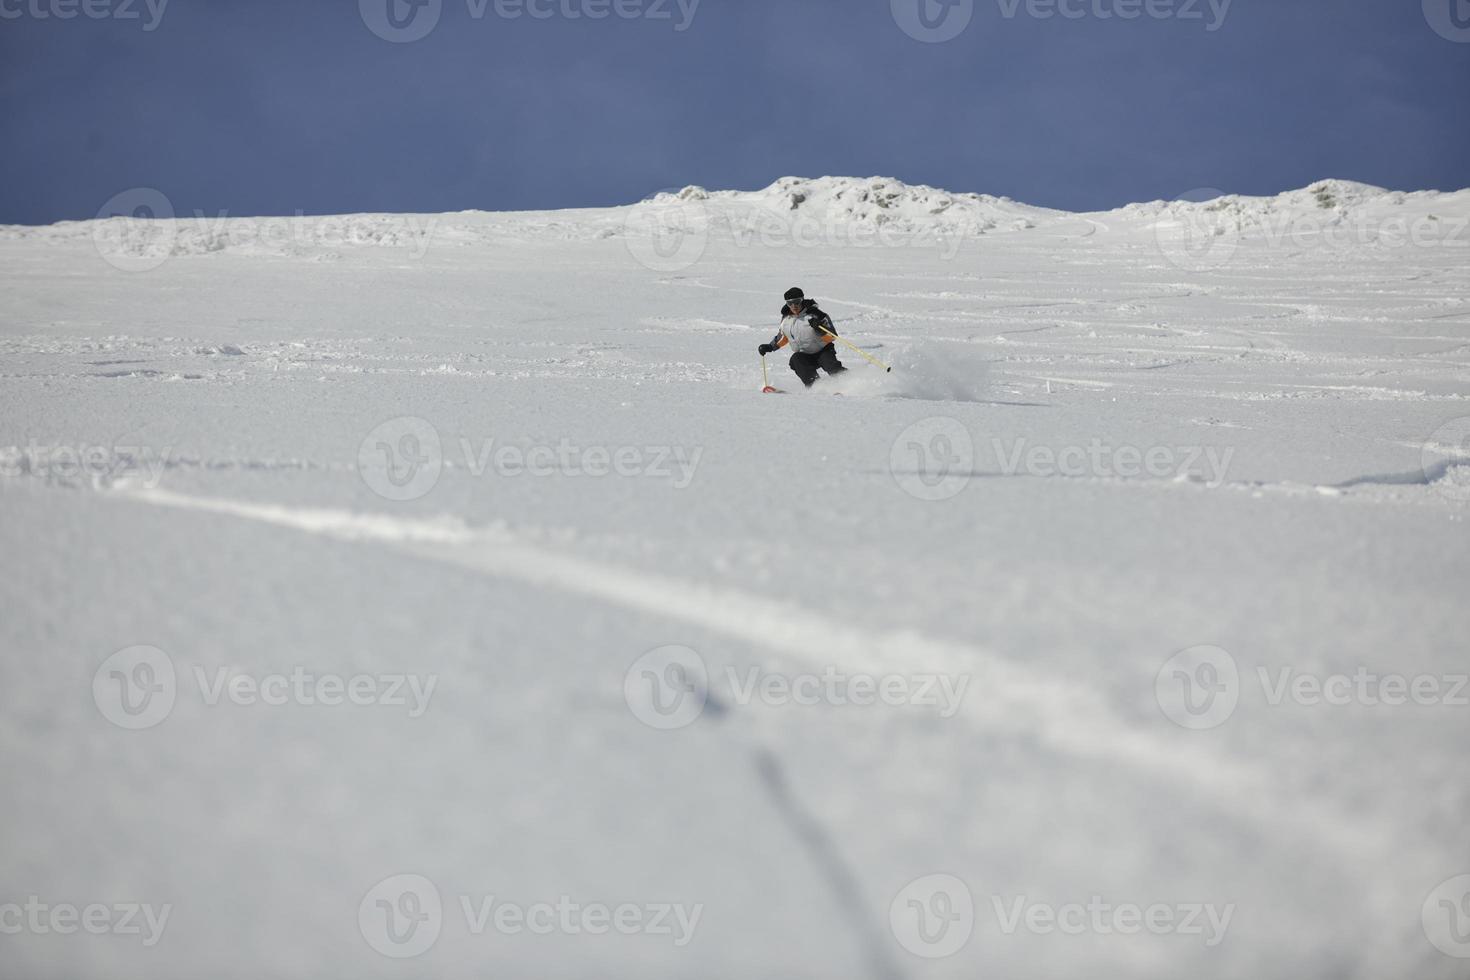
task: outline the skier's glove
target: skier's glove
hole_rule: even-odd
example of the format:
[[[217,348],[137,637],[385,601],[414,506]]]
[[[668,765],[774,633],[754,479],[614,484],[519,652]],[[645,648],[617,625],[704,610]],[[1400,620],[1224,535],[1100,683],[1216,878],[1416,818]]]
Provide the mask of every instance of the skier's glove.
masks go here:
[[[770,353],[774,352],[777,348],[773,345],[769,344],[761,344],[758,349],[760,355],[763,357]]]

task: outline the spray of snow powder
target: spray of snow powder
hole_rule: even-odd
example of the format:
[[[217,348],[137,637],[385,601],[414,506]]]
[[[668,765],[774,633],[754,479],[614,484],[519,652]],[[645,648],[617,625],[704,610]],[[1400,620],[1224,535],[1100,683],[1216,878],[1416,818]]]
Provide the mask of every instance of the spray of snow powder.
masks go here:
[[[978,402],[988,400],[990,362],[981,355],[949,351],[937,353],[926,346],[909,345],[886,352],[881,344],[869,344],[862,348],[892,366],[892,373],[886,373],[849,349],[843,351],[843,360],[849,370],[836,378],[824,378],[812,390],[858,397],[886,397],[933,401]]]

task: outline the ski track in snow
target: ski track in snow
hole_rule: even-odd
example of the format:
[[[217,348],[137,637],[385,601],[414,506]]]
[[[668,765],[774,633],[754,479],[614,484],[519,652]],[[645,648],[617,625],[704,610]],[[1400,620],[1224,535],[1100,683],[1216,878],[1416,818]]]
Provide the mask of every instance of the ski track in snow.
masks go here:
[[[451,520],[408,520],[385,515],[256,504],[243,501],[193,497],[164,490],[112,490],[126,499],[152,505],[208,512],[347,541],[396,547],[418,556],[537,587],[562,590],[654,616],[675,619],[758,646],[778,650],[796,663],[807,661],[811,650],[837,646],[851,668],[879,675],[903,666],[973,677],[983,697],[966,699],[963,715],[978,726],[1038,736],[1053,750],[1078,758],[1120,760],[1141,771],[1189,785],[1218,808],[1268,827],[1293,827],[1304,846],[1324,845],[1346,858],[1380,853],[1387,860],[1390,848],[1403,849],[1400,836],[1360,823],[1354,815],[1329,808],[1252,768],[1178,740],[1164,741],[1125,721],[1084,687],[985,652],[913,631],[870,632],[757,595],[610,566],[527,544],[505,530],[480,531]],[[914,665],[914,651],[922,651],[926,663]]]

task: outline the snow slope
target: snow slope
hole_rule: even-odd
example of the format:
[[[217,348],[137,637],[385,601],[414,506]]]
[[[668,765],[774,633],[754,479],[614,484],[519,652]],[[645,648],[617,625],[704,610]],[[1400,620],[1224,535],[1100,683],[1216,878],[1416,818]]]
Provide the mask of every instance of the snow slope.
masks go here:
[[[626,208],[538,213],[92,221],[0,230],[0,672],[0,768],[11,791],[0,858],[0,975],[24,977],[1122,977],[1463,978],[1455,916],[1470,869],[1469,707],[1455,697],[1470,619],[1470,192],[1400,194],[1334,180],[1274,197],[1146,204],[1082,216],[880,179],[786,179],[758,192],[675,191]],[[801,284],[890,375],[844,347],[849,374],[802,392],[778,355],[768,365],[787,396],[763,396],[756,346],[770,337],[783,290]],[[65,932],[4,911],[31,898],[51,904],[170,907],[162,934]],[[534,905],[632,910],[626,935],[594,919],[537,918],[547,934],[514,925]],[[321,688],[292,689],[296,672],[365,686],[365,703],[321,704]],[[1152,930],[1088,907],[1158,907],[1174,924]],[[856,688],[819,685],[858,675],[888,688],[894,703],[852,704]],[[1422,679],[1420,703],[1392,704],[1382,678]],[[782,681],[819,694],[794,704]],[[1312,700],[1312,681],[1347,697]]]

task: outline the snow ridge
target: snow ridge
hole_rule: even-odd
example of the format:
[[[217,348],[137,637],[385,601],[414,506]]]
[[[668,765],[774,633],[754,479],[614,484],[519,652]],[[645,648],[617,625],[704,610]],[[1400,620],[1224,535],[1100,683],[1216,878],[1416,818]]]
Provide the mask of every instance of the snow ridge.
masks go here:
[[[958,194],[924,185],[910,185],[895,179],[875,176],[869,178],[835,177],[809,178],[785,176],[760,191],[709,191],[695,185],[674,194],[656,195],[651,201],[664,205],[680,202],[708,202],[708,208],[732,211],[761,211],[826,225],[857,225],[875,228],[895,228],[909,231],[967,229],[980,232],[1001,226],[1021,229],[1035,227],[1037,221],[1063,214],[1054,210],[1021,204],[1008,198],[972,193]]]
[[[497,245],[539,240],[562,241],[648,238],[672,227],[682,233],[701,232],[741,244],[946,242],[998,232],[1018,232],[1075,225],[1081,216],[1090,226],[1086,234],[1156,233],[1170,229],[1207,227],[1211,234],[1275,228],[1428,221],[1441,236],[1465,238],[1470,218],[1470,190],[1402,192],[1335,178],[1265,198],[1200,191],[1178,200],[1130,204],[1114,210],[1080,215],[985,194],[959,193],[884,177],[791,177],[754,191],[710,191],[698,185],[656,194],[636,204],[610,208],[529,212],[468,211],[438,215],[382,214],[270,217],[183,215],[157,218],[118,216],[40,226],[0,225],[0,240],[87,244],[119,263],[147,269],[170,257],[230,253],[334,261],[351,249],[396,250],[417,260],[431,247]]]

